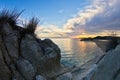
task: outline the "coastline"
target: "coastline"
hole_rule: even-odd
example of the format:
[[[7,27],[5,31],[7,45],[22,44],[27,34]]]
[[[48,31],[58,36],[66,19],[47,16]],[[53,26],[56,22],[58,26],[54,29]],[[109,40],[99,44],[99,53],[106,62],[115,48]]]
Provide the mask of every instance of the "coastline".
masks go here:
[[[96,58],[90,60],[84,64],[79,67],[75,67],[72,71],[67,72],[67,73],[71,73],[72,75],[73,80],[93,80],[95,79],[91,79],[96,72],[97,70],[97,68],[102,69],[97,66],[101,66],[101,64],[99,63],[103,62],[101,63],[105,65],[106,68],[107,66],[104,62],[104,60],[108,59],[106,58],[111,58],[109,57],[105,57],[111,54],[115,55],[110,51],[114,51],[113,52],[117,49],[116,48],[118,49],[117,51],[119,51],[119,49],[117,47],[119,47],[119,42],[118,45],[117,44],[113,50],[113,48],[109,49],[110,50],[106,52],[106,50],[108,46],[108,44],[111,42],[103,42],[104,40],[102,42],[98,40],[93,41],[98,45],[101,45],[98,47],[102,47],[101,48],[105,53],[101,55],[96,57]],[[97,77],[98,75],[103,76],[99,74],[96,74]],[[111,65],[110,65],[108,66],[113,66]],[[104,80],[102,79],[101,79],[99,80]],[[64,75],[63,73],[62,75]],[[108,77],[107,75],[106,77]],[[109,80],[108,78],[107,80]]]

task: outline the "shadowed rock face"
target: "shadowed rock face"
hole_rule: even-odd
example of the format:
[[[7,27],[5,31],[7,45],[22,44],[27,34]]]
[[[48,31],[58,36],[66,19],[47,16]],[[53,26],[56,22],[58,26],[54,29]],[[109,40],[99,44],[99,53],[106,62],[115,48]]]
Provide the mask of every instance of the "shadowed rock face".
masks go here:
[[[109,50],[116,49],[114,48],[118,45],[118,41],[115,39],[111,39],[109,40],[96,40],[94,41],[98,47],[100,47],[104,52],[108,52]]]
[[[90,80],[117,80],[118,76],[119,78],[120,70],[120,45],[118,45],[115,50],[109,51],[97,65],[98,65],[97,69],[94,74]]]
[[[50,75],[54,74],[60,70],[61,68],[60,62],[61,56],[59,47],[49,39],[41,40],[36,38],[34,34],[27,34],[27,33],[22,36],[21,31],[23,29],[19,30],[12,29],[12,25],[6,23],[1,25],[0,26],[0,80],[32,80],[36,78],[38,80],[40,79],[41,80],[40,77],[36,77],[36,75],[47,77],[50,77]]]

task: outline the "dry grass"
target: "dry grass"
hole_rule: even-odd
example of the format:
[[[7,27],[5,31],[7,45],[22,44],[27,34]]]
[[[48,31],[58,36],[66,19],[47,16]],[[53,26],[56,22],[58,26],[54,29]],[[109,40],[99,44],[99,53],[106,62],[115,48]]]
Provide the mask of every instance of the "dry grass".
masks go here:
[[[36,28],[39,22],[39,20],[38,19],[34,17],[31,19],[30,19],[28,23],[23,24],[24,28],[21,27],[20,29],[17,25],[17,22],[18,18],[24,10],[19,13],[17,12],[19,11],[14,10],[10,11],[12,10],[3,9],[0,13],[0,25],[2,29],[2,25],[8,23],[9,23],[13,30],[14,29],[21,31],[22,34],[27,34],[25,33],[34,34]]]
[[[23,12],[22,10],[19,14],[16,10],[11,11],[6,9],[3,9],[0,13],[0,24],[9,23],[11,25],[16,25],[17,21],[17,19],[21,14]]]
[[[33,17],[29,22],[28,24],[25,24],[24,28],[25,26],[25,32],[28,33],[32,33],[30,34],[34,33],[37,26],[39,22],[39,20],[37,18]]]

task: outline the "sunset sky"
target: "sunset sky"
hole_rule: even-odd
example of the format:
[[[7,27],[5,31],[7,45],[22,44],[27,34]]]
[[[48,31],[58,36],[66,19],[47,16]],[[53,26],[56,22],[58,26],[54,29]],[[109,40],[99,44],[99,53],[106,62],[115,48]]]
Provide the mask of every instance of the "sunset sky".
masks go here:
[[[10,10],[17,9],[19,13],[19,11],[25,10],[19,18],[20,21],[22,22],[27,21],[32,17],[34,16],[40,19],[40,22],[38,27],[36,31],[36,35],[37,33],[39,37],[87,37],[99,35],[108,35],[112,33],[113,32],[117,33],[119,36],[120,32],[120,0],[0,0],[0,11],[5,8]]]

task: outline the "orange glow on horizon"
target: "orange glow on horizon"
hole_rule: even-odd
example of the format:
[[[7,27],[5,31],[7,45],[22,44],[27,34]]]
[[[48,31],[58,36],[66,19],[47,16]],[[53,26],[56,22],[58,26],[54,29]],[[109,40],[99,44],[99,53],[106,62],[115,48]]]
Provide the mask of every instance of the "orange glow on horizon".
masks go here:
[[[91,37],[92,38],[98,36],[96,35],[79,35],[71,37],[74,38],[86,38]]]

